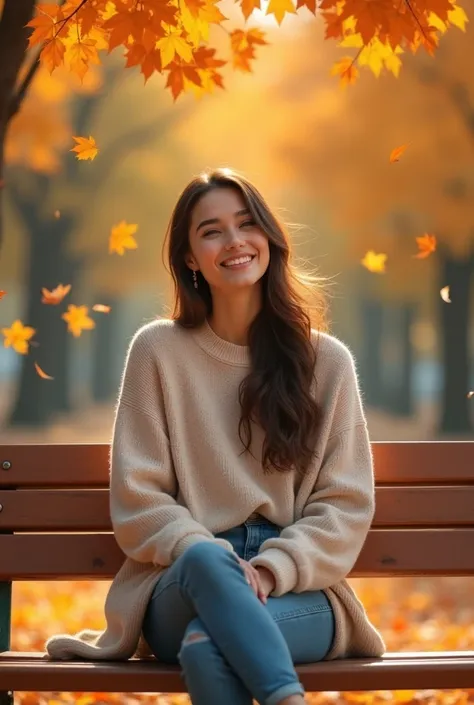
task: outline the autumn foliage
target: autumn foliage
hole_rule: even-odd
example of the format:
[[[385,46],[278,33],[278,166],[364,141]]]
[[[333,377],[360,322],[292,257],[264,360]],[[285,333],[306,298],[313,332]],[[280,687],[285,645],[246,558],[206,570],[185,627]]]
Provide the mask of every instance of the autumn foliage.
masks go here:
[[[198,94],[223,86],[222,68],[229,63],[237,70],[249,72],[256,57],[256,48],[267,43],[263,32],[258,28],[245,26],[229,30],[222,24],[229,19],[222,11],[217,0],[68,0],[61,5],[43,3],[37,5],[37,15],[28,23],[33,31],[29,40],[30,47],[41,46],[41,62],[51,72],[63,64],[82,79],[92,65],[100,63],[100,53],[120,48],[125,52],[126,67],[138,66],[146,81],[154,73],[165,75],[166,83],[175,99],[182,93],[191,90]],[[352,51],[334,65],[333,73],[340,76],[342,83],[352,83],[357,78],[359,65],[369,67],[376,76],[384,69],[398,76],[404,51],[416,52],[421,48],[434,55],[442,34],[452,25],[464,30],[467,18],[463,8],[454,0],[321,0],[319,10],[325,24],[325,38],[337,41],[340,46]],[[241,10],[243,22],[251,19],[255,12],[263,10],[281,25],[287,14],[295,14],[302,8],[316,15],[316,0],[262,0],[232,0]],[[217,25],[229,35],[229,57],[221,58],[209,44],[211,25]]]

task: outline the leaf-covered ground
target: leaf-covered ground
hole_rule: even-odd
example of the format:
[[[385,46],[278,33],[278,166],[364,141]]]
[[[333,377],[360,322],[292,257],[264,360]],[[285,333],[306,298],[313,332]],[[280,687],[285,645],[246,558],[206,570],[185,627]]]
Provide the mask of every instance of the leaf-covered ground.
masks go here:
[[[382,630],[389,650],[393,651],[432,650],[474,650],[474,580],[461,578],[414,579],[362,579],[352,581],[373,622]],[[16,583],[14,587],[14,602],[12,632],[12,650],[43,650],[45,638],[54,633],[76,631],[86,626],[100,629],[104,625],[103,604],[109,583],[77,582],[66,582]],[[338,692],[307,694],[307,702],[312,705],[357,703],[363,705],[378,705],[392,701],[432,705],[463,705],[474,702],[474,691],[413,691],[402,690],[365,693]],[[168,705],[189,705],[188,695],[81,693],[19,693],[15,694],[15,705],[60,705],[64,703],[83,705],[114,703]]]

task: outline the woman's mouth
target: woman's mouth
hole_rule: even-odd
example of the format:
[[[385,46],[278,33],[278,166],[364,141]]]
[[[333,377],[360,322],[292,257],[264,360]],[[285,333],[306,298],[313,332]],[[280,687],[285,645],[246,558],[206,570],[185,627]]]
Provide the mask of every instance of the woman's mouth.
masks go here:
[[[255,259],[256,255],[251,255],[253,256],[248,256],[237,258],[230,260],[226,263],[222,263],[221,266],[231,269],[241,269],[249,266],[252,262]]]

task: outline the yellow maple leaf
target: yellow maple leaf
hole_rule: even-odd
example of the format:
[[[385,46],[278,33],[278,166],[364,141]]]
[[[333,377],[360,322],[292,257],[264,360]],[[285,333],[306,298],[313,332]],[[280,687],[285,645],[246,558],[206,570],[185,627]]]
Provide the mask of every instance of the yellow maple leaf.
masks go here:
[[[79,337],[83,330],[89,330],[95,328],[95,321],[88,316],[88,307],[84,305],[78,306],[70,304],[66,313],[62,314],[61,318],[67,322],[68,326],[68,331],[71,332],[74,337]]]
[[[89,68],[89,63],[100,64],[100,60],[97,51],[95,42],[90,40],[81,40],[73,43],[68,49],[66,57],[72,72],[79,76],[82,81]]]
[[[71,285],[65,285],[59,284],[56,288],[50,291],[46,288],[42,288],[42,303],[46,304],[55,305],[59,304],[71,290]]]
[[[77,152],[77,160],[94,160],[99,150],[96,145],[95,139],[90,135],[89,138],[83,137],[79,137],[73,136],[73,139],[77,141],[77,145],[69,151]]]
[[[416,238],[416,240],[419,250],[418,254],[412,255],[416,258],[422,259],[426,258],[436,251],[437,241],[436,236],[428,234]]]
[[[466,31],[466,24],[468,20],[466,13],[462,7],[454,5],[452,9],[448,11],[448,20],[450,24],[456,26],[464,32]]]
[[[12,347],[18,354],[27,354],[29,351],[29,340],[35,335],[36,331],[34,328],[28,326],[24,326],[20,320],[15,320],[10,328],[3,328],[2,332],[5,337],[4,342],[4,348]]]
[[[296,8],[292,0],[270,0],[265,15],[273,14],[276,20],[279,25],[281,24],[284,18],[286,13],[292,14],[296,14]]]
[[[362,265],[371,272],[376,273],[381,273],[385,272],[385,268],[386,264],[387,256],[385,253],[376,253],[371,250],[366,253],[364,257],[361,261]]]
[[[161,59],[163,68],[170,64],[177,54],[181,58],[187,63],[191,63],[193,58],[192,47],[181,34],[181,31],[170,31],[169,34],[158,41],[156,46],[160,51]]]
[[[138,228],[138,224],[127,224],[125,220],[112,227],[109,239],[109,253],[113,253],[115,252],[120,255],[124,254],[126,249],[136,249],[138,246],[134,236]]]

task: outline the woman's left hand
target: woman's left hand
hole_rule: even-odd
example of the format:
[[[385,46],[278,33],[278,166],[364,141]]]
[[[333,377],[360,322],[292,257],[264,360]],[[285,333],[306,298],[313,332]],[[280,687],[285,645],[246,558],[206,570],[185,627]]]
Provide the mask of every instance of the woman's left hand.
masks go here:
[[[272,572],[268,569],[262,566],[255,566],[260,578],[260,584],[263,590],[266,599],[270,593],[275,589],[276,583],[275,578]]]

